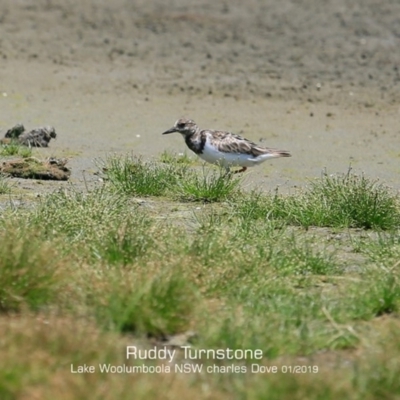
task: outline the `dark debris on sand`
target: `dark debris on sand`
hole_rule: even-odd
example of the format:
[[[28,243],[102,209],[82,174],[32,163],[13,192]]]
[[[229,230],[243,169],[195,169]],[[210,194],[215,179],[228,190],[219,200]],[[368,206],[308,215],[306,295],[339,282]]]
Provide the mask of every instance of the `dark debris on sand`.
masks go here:
[[[35,128],[27,132],[22,124],[18,124],[6,131],[5,138],[0,141],[3,143],[8,143],[11,141],[15,141],[22,145],[30,147],[48,147],[49,142],[53,138],[55,139],[57,135],[54,127],[50,126],[46,126]]]

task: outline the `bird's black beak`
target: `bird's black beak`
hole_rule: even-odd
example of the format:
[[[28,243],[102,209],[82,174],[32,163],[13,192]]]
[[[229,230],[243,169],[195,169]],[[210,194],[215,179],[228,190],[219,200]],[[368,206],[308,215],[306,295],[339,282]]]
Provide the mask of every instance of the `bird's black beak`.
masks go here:
[[[163,135],[172,133],[177,132],[177,131],[175,127],[172,128],[162,133]]]

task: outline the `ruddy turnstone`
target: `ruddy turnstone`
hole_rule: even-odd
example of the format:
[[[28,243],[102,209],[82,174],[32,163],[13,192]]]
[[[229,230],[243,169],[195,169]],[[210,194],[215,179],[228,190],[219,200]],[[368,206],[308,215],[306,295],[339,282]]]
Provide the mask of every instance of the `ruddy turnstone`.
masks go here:
[[[186,118],[182,118],[177,120],[172,128],[162,133],[169,134],[175,132],[181,133],[188,147],[201,158],[206,161],[213,164],[217,164],[225,168],[229,172],[231,166],[238,166],[243,167],[239,170],[234,173],[244,172],[247,168],[261,163],[271,158],[286,157],[292,156],[288,151],[262,147],[249,140],[230,132],[214,130],[200,129],[194,121]]]

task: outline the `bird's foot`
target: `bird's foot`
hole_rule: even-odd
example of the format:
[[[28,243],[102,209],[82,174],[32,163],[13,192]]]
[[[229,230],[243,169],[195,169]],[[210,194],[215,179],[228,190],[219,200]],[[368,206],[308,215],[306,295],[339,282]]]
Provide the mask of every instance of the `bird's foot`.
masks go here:
[[[247,169],[247,167],[243,167],[239,170],[234,171],[235,174],[245,172]]]

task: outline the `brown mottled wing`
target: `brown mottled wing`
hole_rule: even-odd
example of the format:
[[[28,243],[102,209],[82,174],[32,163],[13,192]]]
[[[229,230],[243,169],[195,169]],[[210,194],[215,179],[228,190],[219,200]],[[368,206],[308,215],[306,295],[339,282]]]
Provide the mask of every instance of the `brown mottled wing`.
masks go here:
[[[271,152],[274,152],[274,149],[272,149],[261,147],[249,140],[244,138],[239,135],[228,132],[222,131],[213,131],[209,130],[204,132],[207,132],[211,138],[211,142],[216,145],[221,152],[242,153],[248,154],[254,157]]]

